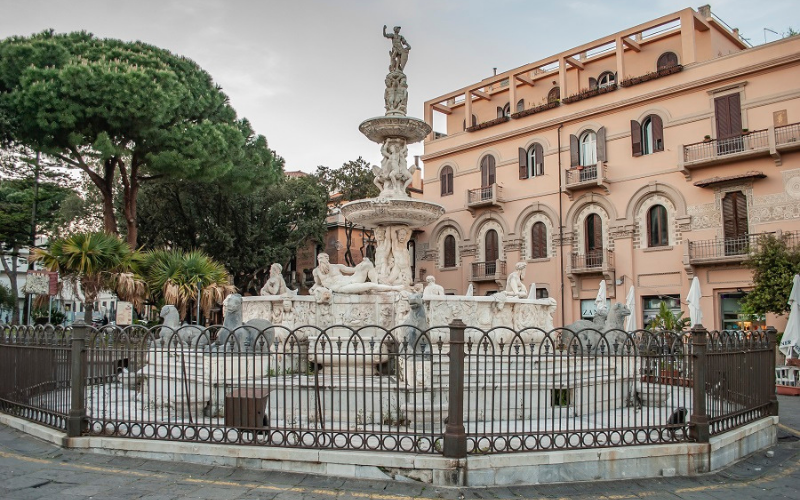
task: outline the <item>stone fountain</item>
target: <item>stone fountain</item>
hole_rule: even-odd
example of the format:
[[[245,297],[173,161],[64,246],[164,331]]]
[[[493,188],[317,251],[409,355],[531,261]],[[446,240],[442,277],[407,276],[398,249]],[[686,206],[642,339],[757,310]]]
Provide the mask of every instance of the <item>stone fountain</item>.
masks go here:
[[[374,230],[377,244],[375,257],[378,282],[389,285],[412,285],[411,261],[407,245],[413,229],[427,225],[439,219],[444,213],[444,208],[436,203],[412,199],[406,192],[416,168],[412,163],[410,169],[407,164],[408,145],[422,141],[431,131],[431,127],[422,120],[406,116],[408,96],[407,78],[403,70],[411,47],[400,33],[400,27],[395,27],[392,33],[387,33],[384,25],[383,35],[392,40],[389,71],[385,78],[385,116],[370,118],[361,123],[359,129],[368,139],[381,145],[382,160],[380,167],[374,165],[375,183],[381,191],[377,198],[358,200],[345,204],[341,209],[344,216],[351,222]]]

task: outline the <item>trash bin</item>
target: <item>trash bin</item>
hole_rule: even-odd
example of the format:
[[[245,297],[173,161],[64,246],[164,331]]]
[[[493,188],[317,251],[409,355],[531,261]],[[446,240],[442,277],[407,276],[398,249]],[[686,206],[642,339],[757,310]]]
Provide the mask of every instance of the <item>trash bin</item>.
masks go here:
[[[254,388],[234,389],[230,395],[226,395],[225,400],[225,412],[224,417],[226,426],[237,428],[260,429],[265,429],[269,427],[269,421],[267,410],[270,389]]]

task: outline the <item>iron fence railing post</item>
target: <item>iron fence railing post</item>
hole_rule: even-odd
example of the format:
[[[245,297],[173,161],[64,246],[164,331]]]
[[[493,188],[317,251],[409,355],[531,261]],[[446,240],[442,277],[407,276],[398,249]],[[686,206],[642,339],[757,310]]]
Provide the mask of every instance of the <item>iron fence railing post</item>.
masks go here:
[[[696,442],[704,443],[709,441],[710,434],[709,423],[709,417],[706,406],[706,355],[708,339],[708,332],[700,323],[691,328],[692,337],[693,379],[692,391],[693,393],[693,407],[689,425],[690,435]]]
[[[449,368],[449,394],[448,413],[444,436],[443,455],[449,458],[463,458],[467,457],[466,435],[463,420],[464,376],[464,333],[466,326],[462,320],[454,319],[449,326],[450,333]]]
[[[69,412],[67,420],[67,437],[78,437],[82,434],[86,415],[85,396],[86,343],[88,327],[82,320],[78,320],[73,324],[71,344],[71,383],[70,385],[71,395]]]
[[[765,374],[769,382],[770,400],[768,410],[768,415],[773,416],[778,416],[779,405],[777,397],[776,386],[775,382],[776,362],[777,329],[772,326],[768,326],[767,331],[769,351],[769,360],[768,364],[769,368],[769,373]]]

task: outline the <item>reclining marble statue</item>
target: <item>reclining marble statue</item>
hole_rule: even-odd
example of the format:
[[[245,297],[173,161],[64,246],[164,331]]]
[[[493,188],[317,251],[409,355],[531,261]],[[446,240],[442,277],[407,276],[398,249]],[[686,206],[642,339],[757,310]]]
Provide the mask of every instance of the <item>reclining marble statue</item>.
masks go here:
[[[282,274],[282,266],[277,263],[273,263],[270,267],[269,275],[268,279],[260,291],[261,296],[296,294],[296,291],[288,288]]]
[[[322,252],[317,257],[318,267],[313,270],[314,284],[310,290],[313,294],[319,288],[324,288],[336,293],[357,294],[384,291],[400,291],[405,288],[401,285],[388,285],[377,283],[377,272],[371,261],[366,258],[360,263],[354,267],[350,267],[340,264],[332,264],[327,253]]]

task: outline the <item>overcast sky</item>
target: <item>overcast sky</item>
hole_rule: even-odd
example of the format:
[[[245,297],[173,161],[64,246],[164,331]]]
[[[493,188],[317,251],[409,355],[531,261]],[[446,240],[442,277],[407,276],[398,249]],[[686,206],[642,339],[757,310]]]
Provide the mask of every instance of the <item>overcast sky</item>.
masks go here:
[[[223,87],[240,116],[249,118],[257,132],[266,136],[271,147],[286,159],[286,170],[313,171],[319,164],[335,167],[360,156],[375,164],[380,160],[379,147],[358,133],[358,125],[367,118],[383,114],[383,79],[387,71],[390,42],[382,37],[382,27],[399,25],[412,48],[406,68],[409,84],[409,115],[422,118],[422,102],[490,76],[494,68],[505,71],[686,7],[698,7],[674,0],[566,0],[556,1],[524,0],[285,0],[281,1],[231,0],[60,0],[0,0],[0,37],[27,35],[51,28],[59,32],[87,30],[100,37],[141,40],[195,60]],[[765,28],[782,33],[790,26],[800,29],[799,0],[716,0],[710,4],[714,13],[756,44],[779,38]],[[410,147],[410,155],[423,153],[421,145]]]

